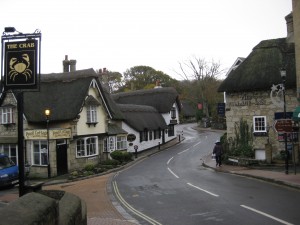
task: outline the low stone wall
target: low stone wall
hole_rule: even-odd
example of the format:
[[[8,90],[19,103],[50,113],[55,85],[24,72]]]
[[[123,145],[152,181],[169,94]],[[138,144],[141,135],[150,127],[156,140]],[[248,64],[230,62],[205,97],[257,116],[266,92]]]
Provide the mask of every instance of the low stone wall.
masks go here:
[[[0,221],[0,225],[69,225],[87,225],[87,210],[85,202],[78,197],[72,194],[61,191],[50,191],[32,192],[27,194],[16,200],[7,205],[7,206],[0,209],[0,215],[3,215]]]

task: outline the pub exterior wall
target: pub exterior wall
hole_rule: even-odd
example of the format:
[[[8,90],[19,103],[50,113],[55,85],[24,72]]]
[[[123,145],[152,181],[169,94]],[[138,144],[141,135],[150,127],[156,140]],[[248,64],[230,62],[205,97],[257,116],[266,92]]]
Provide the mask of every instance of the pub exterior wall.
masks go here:
[[[264,150],[266,144],[271,144],[272,148],[272,157],[276,156],[282,150],[284,150],[284,143],[279,142],[278,139],[277,133],[273,127],[275,120],[275,112],[284,112],[284,109],[277,106],[272,102],[270,95],[271,90],[270,92],[252,92],[236,93],[226,94],[226,110],[227,132],[227,138],[230,139],[235,138],[235,125],[239,123],[240,119],[246,120],[249,126],[253,129],[253,116],[266,116],[268,134],[265,136],[253,136],[253,142],[255,150]],[[297,104],[296,90],[286,90],[286,112],[293,112]]]

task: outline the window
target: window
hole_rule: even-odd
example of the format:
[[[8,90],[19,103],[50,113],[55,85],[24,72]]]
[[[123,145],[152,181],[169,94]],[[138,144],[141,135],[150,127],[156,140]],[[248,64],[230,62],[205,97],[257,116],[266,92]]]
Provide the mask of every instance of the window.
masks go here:
[[[48,165],[48,150],[47,141],[33,141],[33,165],[38,165],[43,166]]]
[[[140,132],[140,142],[147,141],[148,141],[148,132],[145,128],[145,130]]]
[[[109,136],[109,151],[114,151],[115,149],[115,138],[111,136],[110,138]]]
[[[253,129],[254,133],[265,132],[267,132],[266,120],[266,116],[254,116],[253,119]]]
[[[153,132],[151,131],[149,131],[149,140],[152,140],[153,138]]]
[[[171,112],[171,118],[174,119],[176,118],[176,111],[175,107],[172,107]]]
[[[122,150],[126,149],[127,142],[126,137],[127,136],[117,136],[117,150]]]
[[[94,105],[89,105],[91,106],[87,106],[87,123],[97,123],[97,107]]]
[[[98,138],[96,137],[88,137],[86,138],[79,139],[77,140],[76,149],[76,153],[77,157],[84,157],[93,156],[98,154]]]
[[[161,130],[159,129],[157,130],[155,130],[154,133],[154,139],[160,139],[161,137]]]
[[[0,109],[0,124],[9,124],[13,123],[13,111],[12,107],[3,107],[1,108]]]
[[[15,144],[3,144],[1,145],[0,146],[0,153],[6,154],[16,165],[18,165],[17,150],[17,145]]]
[[[168,125],[168,136],[171,137],[169,136],[174,136],[175,134],[174,129],[174,125]]]

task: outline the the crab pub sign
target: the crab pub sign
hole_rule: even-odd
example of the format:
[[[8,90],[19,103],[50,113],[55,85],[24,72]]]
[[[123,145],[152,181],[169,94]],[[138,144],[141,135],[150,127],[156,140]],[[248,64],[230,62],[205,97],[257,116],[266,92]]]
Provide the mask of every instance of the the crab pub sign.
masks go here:
[[[5,66],[4,68],[5,72],[5,89],[35,89],[37,86],[37,62],[38,64],[37,55],[37,41],[33,39],[33,40],[22,41],[14,42],[5,42]]]

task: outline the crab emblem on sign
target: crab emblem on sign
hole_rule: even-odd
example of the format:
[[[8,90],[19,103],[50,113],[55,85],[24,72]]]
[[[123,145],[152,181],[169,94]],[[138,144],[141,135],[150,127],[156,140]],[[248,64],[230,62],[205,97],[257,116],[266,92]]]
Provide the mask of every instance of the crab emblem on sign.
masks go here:
[[[37,53],[37,40],[25,40],[27,41],[9,42],[5,42],[5,89],[34,89],[37,85],[37,67],[38,63],[37,58],[38,60]]]
[[[29,69],[30,63],[30,59],[28,54],[22,54],[21,57],[15,58],[17,57],[13,57],[10,59],[9,66],[11,70],[9,72],[9,76],[11,80],[15,81],[15,77],[19,75],[24,75],[27,82],[28,78],[31,78],[32,72],[33,71]]]

